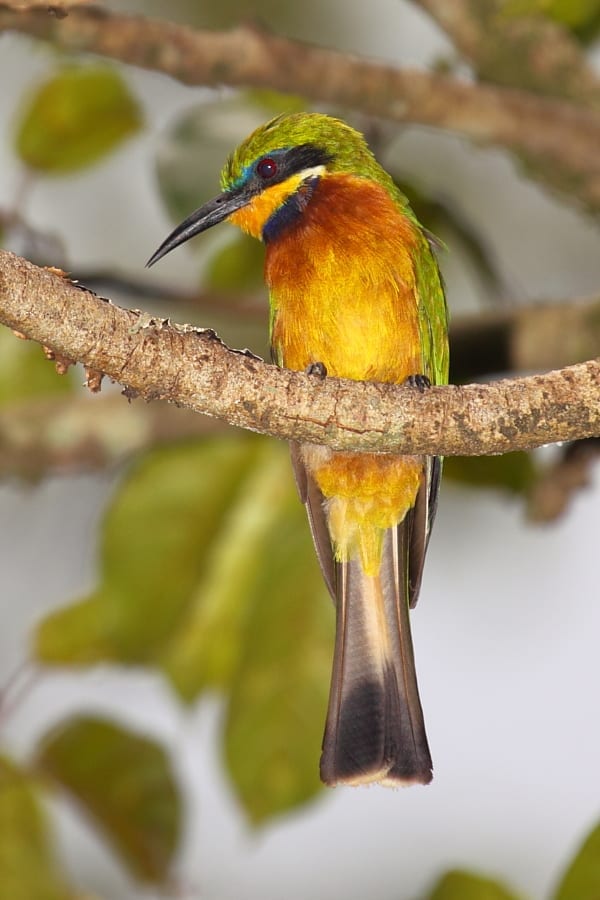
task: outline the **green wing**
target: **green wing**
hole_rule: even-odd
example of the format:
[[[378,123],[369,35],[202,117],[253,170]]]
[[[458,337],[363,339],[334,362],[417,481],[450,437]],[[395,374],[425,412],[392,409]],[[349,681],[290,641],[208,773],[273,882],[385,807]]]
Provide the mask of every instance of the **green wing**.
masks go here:
[[[426,232],[422,231],[423,246],[418,256],[415,268],[419,305],[419,321],[423,347],[424,374],[428,376],[432,384],[447,384],[449,371],[448,324],[448,313],[443,284],[437,261],[432,247],[432,243]]]

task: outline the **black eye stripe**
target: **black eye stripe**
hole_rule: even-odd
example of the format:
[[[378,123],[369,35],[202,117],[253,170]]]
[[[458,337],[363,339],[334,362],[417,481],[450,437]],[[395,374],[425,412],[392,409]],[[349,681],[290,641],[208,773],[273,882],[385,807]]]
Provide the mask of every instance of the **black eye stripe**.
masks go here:
[[[332,160],[332,155],[322,148],[316,146],[311,144],[306,144],[291,148],[285,152],[285,164],[288,175],[301,171],[307,168],[311,168],[326,164]]]
[[[254,168],[257,188],[261,188],[264,183],[274,184],[282,182],[292,175],[309,168],[327,164],[334,157],[323,149],[311,144],[306,144],[282,150],[275,150],[258,160]]]

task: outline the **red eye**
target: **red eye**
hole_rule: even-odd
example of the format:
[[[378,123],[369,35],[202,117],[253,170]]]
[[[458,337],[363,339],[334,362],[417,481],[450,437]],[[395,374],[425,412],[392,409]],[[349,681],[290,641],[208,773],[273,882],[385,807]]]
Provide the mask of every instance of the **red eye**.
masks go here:
[[[257,174],[264,179],[270,179],[277,173],[277,164],[273,158],[265,157],[259,161],[256,167]]]

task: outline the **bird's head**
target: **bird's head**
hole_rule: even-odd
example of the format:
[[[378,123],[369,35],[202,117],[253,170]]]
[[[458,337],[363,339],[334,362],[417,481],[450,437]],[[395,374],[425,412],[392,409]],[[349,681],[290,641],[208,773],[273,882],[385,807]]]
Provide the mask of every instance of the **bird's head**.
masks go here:
[[[395,195],[397,191],[390,176],[379,166],[361,134],[340,120],[319,113],[300,113],[277,117],[257,129],[231,154],[221,174],[222,193],[196,210],[170,234],[149,261],[151,265],[175,248],[195,235],[224,220],[233,222],[255,237],[267,238],[268,224],[286,206],[290,215],[297,215],[305,208],[320,178],[341,173],[351,174],[373,180]]]

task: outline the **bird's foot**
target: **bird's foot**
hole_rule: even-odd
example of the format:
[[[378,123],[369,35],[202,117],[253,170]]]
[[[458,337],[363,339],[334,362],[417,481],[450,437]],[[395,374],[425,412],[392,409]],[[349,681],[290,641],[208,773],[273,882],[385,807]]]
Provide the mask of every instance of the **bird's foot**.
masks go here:
[[[311,362],[307,367],[304,374],[320,377],[318,378],[324,379],[327,375],[327,370],[325,366],[322,362]]]
[[[418,389],[422,393],[427,389],[431,387],[431,383],[430,379],[426,376],[422,374],[412,374],[407,377],[405,383],[409,385]]]

